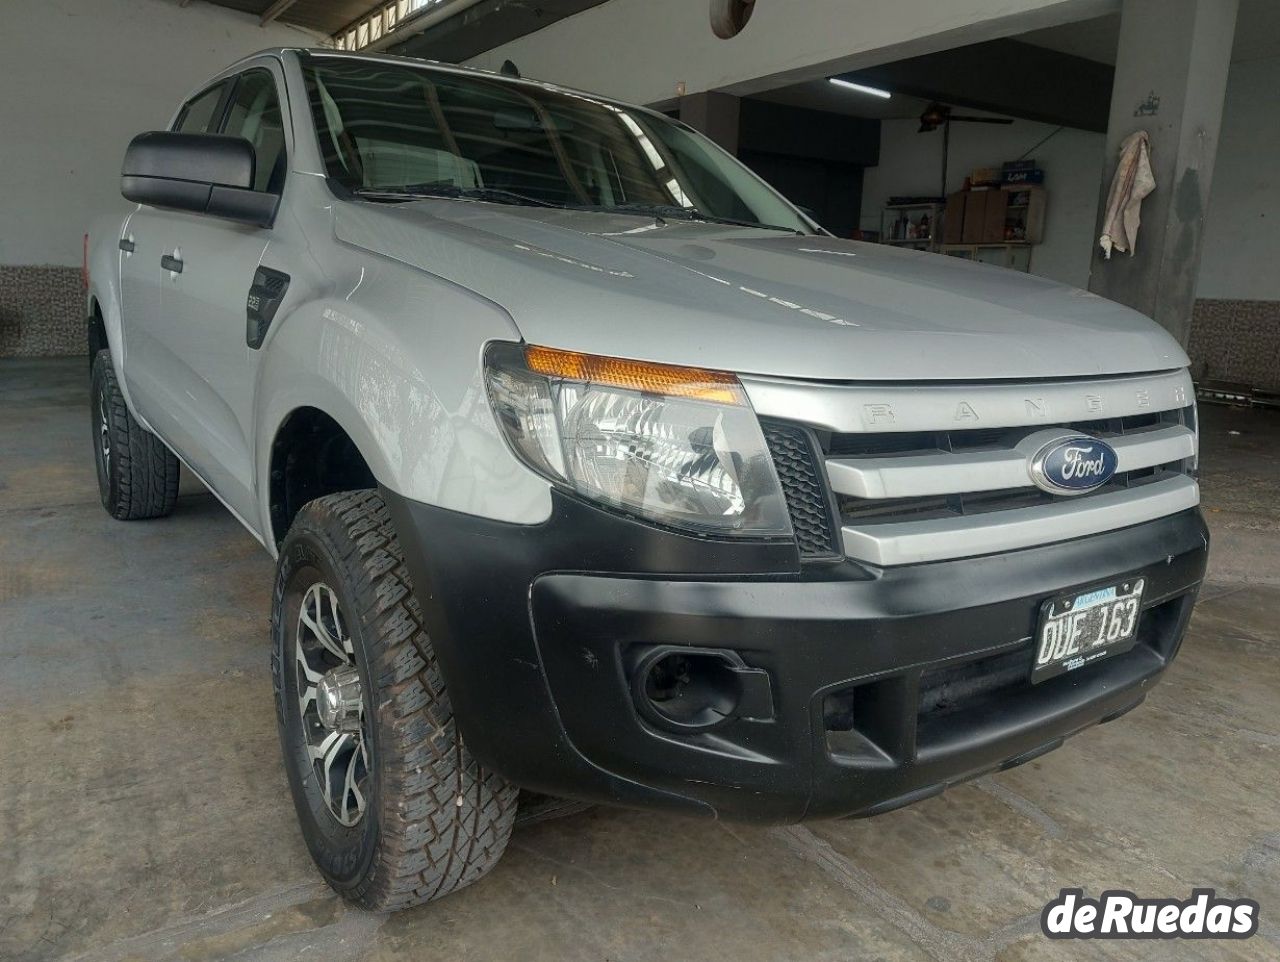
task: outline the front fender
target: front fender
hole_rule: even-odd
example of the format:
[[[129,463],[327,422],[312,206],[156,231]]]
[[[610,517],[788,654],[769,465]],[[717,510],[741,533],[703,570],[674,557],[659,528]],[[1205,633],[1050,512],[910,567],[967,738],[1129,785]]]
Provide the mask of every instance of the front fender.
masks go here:
[[[257,451],[261,517],[269,518],[271,446],[286,418],[299,408],[314,407],[331,416],[357,445],[379,484],[411,500],[500,521],[530,524],[543,522],[551,515],[550,485],[516,460],[507,446],[490,411],[483,382],[482,357],[486,342],[520,339],[512,319],[496,305],[465,289],[404,265],[358,251],[343,250],[347,261],[325,295],[301,304],[274,325],[265,345],[260,384]]]

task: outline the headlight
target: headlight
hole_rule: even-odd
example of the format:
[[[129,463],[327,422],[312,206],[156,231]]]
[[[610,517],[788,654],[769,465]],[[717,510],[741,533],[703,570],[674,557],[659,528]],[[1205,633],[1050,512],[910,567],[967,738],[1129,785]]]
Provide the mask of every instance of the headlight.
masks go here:
[[[757,420],[734,374],[624,360],[510,343],[494,343],[486,354],[486,378],[490,402],[505,436],[520,459],[543,476],[590,499],[669,525],[709,534],[744,537],[792,536],[785,502]]]

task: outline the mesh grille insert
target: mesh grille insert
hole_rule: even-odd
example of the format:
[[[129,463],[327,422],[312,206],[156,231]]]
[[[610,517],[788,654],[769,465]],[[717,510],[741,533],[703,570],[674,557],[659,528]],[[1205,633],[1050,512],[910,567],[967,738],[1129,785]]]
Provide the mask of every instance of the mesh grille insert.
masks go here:
[[[829,557],[835,554],[832,520],[828,502],[815,460],[815,451],[807,431],[799,427],[763,422],[762,427],[785,497],[800,552],[803,558]]]

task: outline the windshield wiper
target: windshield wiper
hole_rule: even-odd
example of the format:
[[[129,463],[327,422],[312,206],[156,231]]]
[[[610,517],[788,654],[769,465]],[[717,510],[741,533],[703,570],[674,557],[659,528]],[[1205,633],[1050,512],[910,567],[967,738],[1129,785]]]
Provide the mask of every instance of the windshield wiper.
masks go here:
[[[430,197],[490,201],[515,205],[560,208],[564,205],[501,188],[485,187],[462,187],[447,183],[432,183],[377,187],[357,187],[351,192],[357,196],[374,200],[408,200]]]
[[[628,202],[613,205],[575,206],[572,209],[611,213],[632,213],[652,216],[664,223],[667,218],[722,224],[792,233],[801,236],[805,236],[804,232],[794,228],[708,214],[695,208],[671,205]]]

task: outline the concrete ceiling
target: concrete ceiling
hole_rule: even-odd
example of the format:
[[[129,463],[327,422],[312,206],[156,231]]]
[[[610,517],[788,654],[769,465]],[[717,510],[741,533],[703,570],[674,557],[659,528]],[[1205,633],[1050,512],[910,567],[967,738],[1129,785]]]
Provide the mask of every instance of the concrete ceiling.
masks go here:
[[[1017,35],[1013,38],[971,45],[854,72],[848,77],[894,91],[889,101],[834,87],[823,79],[790,85],[753,95],[757,99],[869,119],[915,118],[931,98],[955,105],[1090,129],[1105,129],[1110,83],[1109,67],[1114,66],[1120,19],[1117,13]],[[1280,57],[1280,0],[1241,0],[1232,59],[1237,62]],[[1024,54],[1018,73],[1024,79],[1016,93],[1027,95],[1020,99],[997,79],[980,77],[986,66],[1018,53]],[[1079,106],[1087,98],[1093,106],[1079,116],[1054,116],[1052,106],[1070,102]],[[1037,56],[1035,50],[1054,52]]]
[[[1087,130],[1105,130],[1114,70],[1106,64],[1010,39],[997,39],[891,62],[845,74],[841,78],[893,92],[889,99],[881,99],[831,84],[824,80],[792,85],[754,95],[758,99],[870,119],[916,118],[933,99],[958,107]]]
[[[753,95],[758,100],[870,119],[894,119],[919,117],[927,105],[928,100],[896,93],[887,100],[837,87],[822,79],[783,87]]]
[[[1111,65],[1115,63],[1120,17],[1118,13],[1107,16],[1075,22],[1022,34],[1016,38],[1026,43]],[[1233,62],[1247,61],[1280,57],[1280,3],[1275,0],[1241,0],[1232,56]]]
[[[477,4],[438,23],[424,33],[415,33],[410,22],[401,33],[394,33],[387,49],[390,53],[456,63],[464,61],[507,42],[542,29],[560,20],[601,4],[604,0],[481,0]]]
[[[272,18],[282,23],[295,25],[330,37],[367,14],[386,0],[293,0],[281,8],[282,3],[277,0],[207,0],[215,5],[262,17],[274,8],[280,12]]]
[[[600,3],[605,0],[483,0],[438,24],[425,34],[417,34],[407,20],[403,33],[390,48],[394,53],[458,62]],[[326,36],[337,34],[384,5],[388,0],[206,0],[216,5],[262,18],[267,16],[282,23],[298,26]]]

